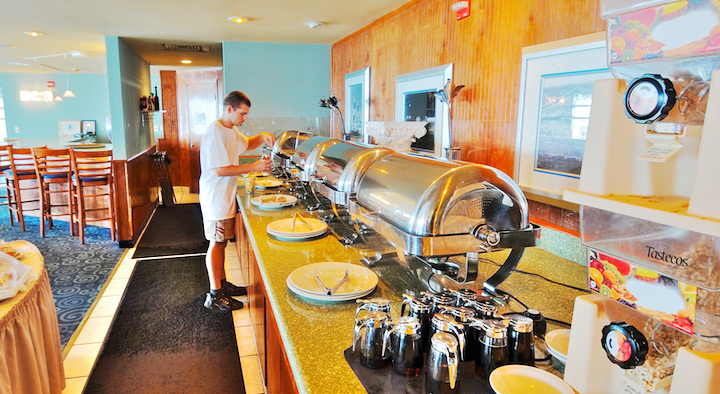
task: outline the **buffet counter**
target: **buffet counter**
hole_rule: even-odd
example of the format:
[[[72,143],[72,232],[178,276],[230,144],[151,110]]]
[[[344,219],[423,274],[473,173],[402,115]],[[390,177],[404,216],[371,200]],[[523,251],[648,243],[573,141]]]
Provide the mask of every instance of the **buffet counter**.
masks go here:
[[[361,264],[362,254],[343,245],[330,233],[323,237],[305,241],[283,241],[267,236],[266,225],[275,220],[292,217],[296,211],[305,216],[311,215],[303,208],[296,206],[273,210],[262,210],[252,205],[243,187],[239,187],[237,197],[239,208],[236,243],[240,260],[249,282],[249,303],[257,344],[268,392],[333,393],[366,393],[365,389],[344,358],[343,352],[352,345],[354,318],[356,307],[355,301],[333,302],[314,301],[301,298],[289,290],[286,281],[289,274],[297,268],[310,263],[325,262],[345,262]],[[536,248],[528,248],[517,269],[527,273],[514,272],[500,287],[532,308],[540,310],[546,317],[570,323],[575,297],[583,293],[543,279],[535,274],[546,276],[555,281],[582,288],[586,287],[586,272],[584,267]],[[391,313],[394,319],[399,318],[403,292],[425,290],[420,280],[396,260],[383,261],[372,268],[380,278],[376,291],[363,298],[381,297],[391,301]],[[488,278],[506,258],[507,251],[481,255],[478,278]],[[508,306],[512,311],[522,311],[520,305],[512,301]],[[254,195],[273,191],[256,191]],[[469,287],[481,286],[482,280],[475,284]]]

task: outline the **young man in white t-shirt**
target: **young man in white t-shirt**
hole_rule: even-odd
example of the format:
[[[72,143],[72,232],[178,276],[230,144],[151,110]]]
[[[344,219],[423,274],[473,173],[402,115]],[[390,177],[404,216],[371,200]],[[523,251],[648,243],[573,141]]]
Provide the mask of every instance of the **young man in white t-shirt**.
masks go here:
[[[247,119],[251,104],[247,96],[239,91],[233,91],[226,96],[223,102],[224,109],[221,118],[211,124],[202,139],[200,151],[201,173],[199,185],[200,189],[200,203],[203,217],[205,236],[210,242],[206,258],[206,265],[211,289],[206,295],[204,306],[210,309],[235,310],[243,307],[243,303],[231,297],[246,295],[246,289],[229,283],[225,278],[225,249],[228,240],[234,238],[237,182],[239,175],[250,172],[267,172],[271,170],[271,160],[259,160],[250,164],[239,165],[239,155],[249,149],[254,149],[265,143],[271,147],[275,141],[275,136],[266,132],[248,138],[237,129]]]

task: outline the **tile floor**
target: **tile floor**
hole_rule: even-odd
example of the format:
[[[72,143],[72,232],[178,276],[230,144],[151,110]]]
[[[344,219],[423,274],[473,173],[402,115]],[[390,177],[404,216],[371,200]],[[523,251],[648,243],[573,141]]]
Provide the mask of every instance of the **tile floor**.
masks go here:
[[[75,339],[64,360],[66,387],[61,393],[66,394],[81,394],[83,390],[101,347],[130,276],[136,260],[131,258],[134,253],[134,248],[128,250],[116,271]],[[265,388],[260,377],[260,369],[248,309],[245,308],[232,312],[241,365],[247,394],[265,394]],[[229,244],[226,250],[226,274],[229,281],[238,284],[245,284],[234,244]],[[190,194],[187,188],[175,187],[175,193],[178,203],[189,203],[198,202],[198,194]],[[246,301],[244,297],[239,300]]]

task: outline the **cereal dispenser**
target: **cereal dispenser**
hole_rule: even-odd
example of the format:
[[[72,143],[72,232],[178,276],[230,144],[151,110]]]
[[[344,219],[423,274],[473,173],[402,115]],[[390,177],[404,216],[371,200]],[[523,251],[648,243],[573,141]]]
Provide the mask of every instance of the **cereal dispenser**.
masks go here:
[[[588,285],[593,294],[576,299],[564,380],[581,394],[667,392],[672,394],[718,392],[715,386],[720,379],[720,201],[720,177],[716,151],[720,145],[720,0],[650,1],[603,0],[601,4],[608,23],[607,41],[609,66],[616,79],[596,81],[579,189],[565,191],[563,199],[580,205],[582,243],[588,247]]]

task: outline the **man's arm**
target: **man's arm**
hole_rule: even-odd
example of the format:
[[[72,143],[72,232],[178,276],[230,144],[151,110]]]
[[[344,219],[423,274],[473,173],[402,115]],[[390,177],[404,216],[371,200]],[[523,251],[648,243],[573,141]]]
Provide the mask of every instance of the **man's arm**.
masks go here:
[[[274,135],[267,132],[263,132],[248,138],[248,149],[254,149],[265,143],[270,147],[274,145],[276,137]]]
[[[234,165],[219,167],[212,169],[217,176],[237,176],[241,175],[245,173],[254,172],[267,172],[271,171],[272,167],[272,162],[269,160],[259,160],[255,162],[248,164]]]

